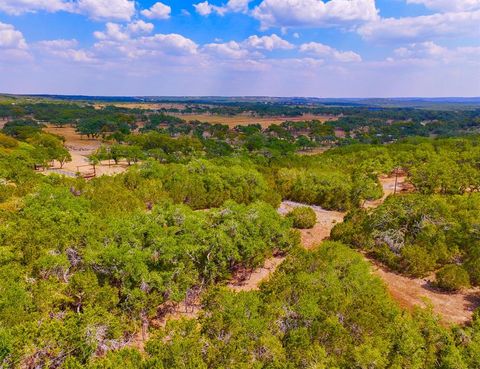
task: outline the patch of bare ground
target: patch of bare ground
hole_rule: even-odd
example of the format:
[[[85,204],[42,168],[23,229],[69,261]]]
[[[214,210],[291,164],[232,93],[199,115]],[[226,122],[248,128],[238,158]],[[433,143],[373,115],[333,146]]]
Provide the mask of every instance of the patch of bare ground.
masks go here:
[[[424,307],[431,305],[434,312],[440,316],[445,324],[465,324],[470,321],[474,310],[480,305],[480,289],[471,289],[456,293],[445,293],[433,288],[432,278],[427,279],[409,278],[390,271],[374,260],[366,258],[372,265],[372,272],[383,280],[391,296],[401,307],[411,310],[415,307]],[[278,210],[281,215],[285,215],[295,207],[304,206],[309,206],[315,211],[317,218],[317,224],[310,230],[300,230],[302,246],[308,249],[312,249],[328,238],[335,224],[343,221],[345,213],[325,210],[320,207],[308,205],[291,201],[283,201]],[[241,271],[233,277],[227,285],[231,290],[236,292],[258,290],[262,282],[266,282],[287,257],[281,256],[275,256],[266,260],[263,267],[250,272]],[[190,319],[196,319],[201,312],[200,291],[193,299],[187,295],[186,299],[179,304],[167,303],[159,307],[157,317],[149,322],[154,327],[164,327],[168,321],[185,318]],[[405,176],[394,177],[382,175],[379,179],[384,190],[384,195],[381,199],[364,204],[364,208],[375,208],[382,204],[388,196],[397,193],[411,191],[411,187],[408,183]],[[131,342],[131,346],[136,347],[143,351],[145,342],[148,337],[148,330],[142,329]]]
[[[373,209],[381,205],[385,201],[388,196],[398,193],[403,193],[410,192],[413,190],[410,184],[409,184],[405,175],[399,176],[398,177],[392,176],[384,176],[386,175],[378,177],[382,186],[384,194],[380,199],[374,200],[369,200],[364,203],[363,207],[367,209]]]
[[[275,256],[266,260],[263,266],[252,271],[248,271],[242,272],[237,273],[227,285],[228,288],[236,292],[258,290],[261,283],[266,281],[271,275],[286,258],[285,256],[279,256]]]
[[[441,317],[443,322],[447,324],[465,324],[469,322],[475,309],[480,306],[480,288],[464,290],[457,293],[449,293],[443,292],[434,287],[433,281],[432,277],[422,279],[420,278],[411,278],[397,274],[387,269],[373,260],[367,258],[373,265],[373,272],[383,280],[391,296],[404,308],[411,310],[415,307],[424,307],[431,305],[433,311]]]
[[[330,236],[331,231],[336,224],[343,221],[345,214],[337,211],[329,211],[317,206],[308,205],[308,206],[314,210],[318,221],[312,229],[308,229],[300,230],[302,246],[307,249],[312,249]],[[296,207],[307,206],[307,205],[299,203],[291,201],[283,201],[278,210],[280,214],[285,215]]]
[[[299,155],[306,156],[310,156],[322,154],[330,149],[331,147],[326,146],[324,147],[318,147],[310,149],[303,150],[297,151],[298,156]]]
[[[195,288],[188,291],[185,299],[178,303],[168,301],[157,307],[157,315],[152,319],[145,318],[143,321],[141,330],[132,336],[128,346],[139,349],[140,352],[144,352],[145,344],[149,337],[149,328],[150,326],[156,329],[164,328],[168,322],[184,319],[197,319],[202,310],[201,301],[201,289],[195,289]]]
[[[74,127],[67,126],[63,127],[58,127],[50,125],[43,129],[49,133],[55,134],[64,138],[64,144],[71,156],[72,160],[66,163],[61,168],[59,163],[55,162],[53,167],[47,172],[54,172],[74,176],[77,172],[84,174],[93,172],[93,166],[89,164],[88,156],[95,152],[102,144],[101,140],[97,139],[90,139],[77,133]],[[117,164],[107,161],[102,161],[95,167],[96,176],[107,175],[112,175],[124,172],[128,168],[128,164],[123,161]]]
[[[373,272],[383,280],[391,296],[403,307],[412,310],[415,306],[424,307],[429,303],[432,307],[434,312],[439,315],[445,324],[464,324],[470,321],[474,310],[480,306],[480,289],[471,289],[456,293],[445,293],[433,287],[433,277],[425,278],[410,278],[390,271],[384,266],[374,260],[366,258],[373,264]],[[367,201],[363,207],[372,209],[381,205],[389,195],[405,192],[410,192],[414,189],[408,182],[406,176],[381,176],[379,179],[384,190],[384,195],[381,199],[373,201]]]
[[[117,103],[98,103],[93,106],[97,109],[102,109],[108,106],[113,106],[121,108],[132,109],[154,110],[167,109],[177,109],[182,110],[186,108],[186,104],[176,103],[153,103],[143,102],[133,103],[129,102],[123,103]]]

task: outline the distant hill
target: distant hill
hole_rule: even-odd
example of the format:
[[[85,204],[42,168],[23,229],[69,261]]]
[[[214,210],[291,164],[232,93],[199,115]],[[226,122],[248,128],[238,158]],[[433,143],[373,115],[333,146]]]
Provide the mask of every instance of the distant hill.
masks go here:
[[[327,98],[305,97],[282,97],[248,96],[227,97],[217,96],[98,96],[76,95],[15,95],[3,94],[3,98],[23,98],[46,99],[68,101],[139,103],[143,102],[154,103],[180,103],[203,104],[219,104],[223,105],[238,104],[269,104],[302,105],[328,106],[375,107],[411,108],[424,109],[448,110],[463,109],[480,109],[480,97],[441,97],[437,98],[421,97],[397,98]]]

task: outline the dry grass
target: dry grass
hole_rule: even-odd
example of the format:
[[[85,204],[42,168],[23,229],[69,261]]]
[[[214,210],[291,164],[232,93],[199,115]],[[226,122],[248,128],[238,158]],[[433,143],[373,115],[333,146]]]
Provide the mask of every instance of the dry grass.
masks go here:
[[[274,124],[280,124],[286,121],[294,121],[294,122],[310,120],[317,120],[324,122],[338,119],[333,117],[314,115],[304,115],[300,117],[284,117],[280,116],[268,117],[256,117],[249,115],[221,116],[223,115],[193,114],[173,114],[176,116],[185,120],[190,121],[197,120],[201,122],[206,122],[214,124],[222,124],[227,125],[232,128],[239,126],[254,124],[260,124],[264,129]]]
[[[97,103],[93,105],[97,109],[101,109],[107,106],[113,106],[121,108],[134,109],[154,110],[167,109],[177,109],[181,110],[186,108],[186,104],[176,103]]]

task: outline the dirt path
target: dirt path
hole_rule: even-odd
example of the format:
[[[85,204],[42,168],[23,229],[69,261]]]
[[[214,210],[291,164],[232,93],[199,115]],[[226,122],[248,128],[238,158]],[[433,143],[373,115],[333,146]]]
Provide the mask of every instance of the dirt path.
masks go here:
[[[412,310],[416,306],[425,307],[430,303],[434,312],[440,316],[445,323],[452,324],[464,324],[469,322],[475,309],[480,305],[480,289],[473,289],[459,293],[445,293],[432,288],[431,279],[421,279],[409,278],[386,270],[385,267],[379,265],[373,260],[368,259],[373,265],[373,271],[377,275],[384,281],[391,296],[403,307]]]
[[[257,269],[252,272],[247,278],[240,277],[234,277],[227,285],[228,288],[235,292],[246,291],[258,290],[261,283],[266,281],[271,275],[286,258],[287,257],[281,256],[276,256],[266,260],[264,266]]]
[[[364,203],[363,206],[365,209],[375,208],[381,205],[385,201],[387,197],[395,193],[407,192],[410,188],[406,180],[408,178],[405,176],[400,176],[396,178],[387,176],[380,176],[379,179],[383,189],[384,194],[383,194],[382,198],[375,200],[369,200]]]
[[[471,320],[472,314],[476,307],[480,306],[480,289],[474,289],[454,294],[444,293],[432,288],[429,280],[409,278],[389,271],[374,260],[366,258],[372,265],[372,271],[383,280],[390,294],[402,307],[411,310],[416,306],[425,307],[431,303],[434,312],[440,316],[446,324],[464,324]],[[317,223],[312,229],[300,231],[302,246],[308,249],[312,249],[330,236],[330,232],[336,224],[344,220],[345,213],[325,210],[317,206],[312,206],[290,201],[283,201],[278,210],[281,215],[285,215],[295,207],[308,206],[315,211],[317,218]],[[266,260],[264,266],[253,271],[248,278],[234,277],[227,285],[231,290],[236,292],[258,290],[261,283],[266,281],[284,261],[287,257],[277,256]],[[183,301],[175,306],[168,312],[152,320],[151,325],[155,327],[164,327],[168,321],[185,318],[196,319],[202,311],[199,297],[193,302],[187,303]],[[380,180],[385,194],[380,200],[368,201],[363,206],[368,209],[373,209],[381,205],[389,195],[402,192],[409,191],[409,186],[404,176],[396,178],[383,176]],[[145,339],[140,332],[131,343],[131,345],[143,350]]]
[[[312,206],[308,206],[313,209],[317,218],[317,222],[313,228],[311,229],[300,230],[302,246],[307,249],[312,249],[330,236],[331,231],[336,224],[343,221],[345,214],[341,212],[324,210],[324,209],[318,206]],[[296,207],[301,207],[307,205],[291,201],[283,201],[278,210],[280,214],[285,215]]]
[[[421,279],[409,278],[390,271],[374,260],[367,258],[373,266],[373,272],[383,280],[391,296],[403,307],[412,310],[415,306],[426,307],[428,302],[431,304],[435,313],[441,316],[445,323],[454,324],[464,324],[471,320],[472,314],[476,307],[480,306],[480,289],[472,289],[458,293],[445,293],[432,288],[432,278],[426,279]],[[364,208],[371,209],[376,208],[382,204],[388,196],[394,194],[395,190],[395,177],[380,177],[380,181],[384,190],[384,195],[380,200],[368,201],[364,204]],[[397,177],[396,193],[411,191],[410,185],[406,182],[406,177]]]
[[[383,280],[391,296],[403,307],[411,310],[416,306],[425,307],[430,302],[435,313],[442,317],[444,322],[450,324],[464,324],[471,320],[472,314],[476,307],[480,306],[480,289],[472,289],[458,293],[444,293],[432,287],[432,279],[419,279],[409,278],[390,271],[376,261],[366,258],[373,266],[373,272]],[[301,231],[302,245],[307,249],[311,249],[329,237],[331,231],[335,224],[343,221],[345,214],[340,212],[328,211],[316,206],[309,206],[314,210],[317,216],[317,223],[313,229]],[[408,192],[412,190],[405,176],[393,177],[383,176],[379,178],[385,193],[382,198],[374,201],[368,201],[363,205],[367,209],[373,209],[381,205],[390,194]],[[295,207],[307,205],[286,201],[280,205],[279,212],[285,214]]]

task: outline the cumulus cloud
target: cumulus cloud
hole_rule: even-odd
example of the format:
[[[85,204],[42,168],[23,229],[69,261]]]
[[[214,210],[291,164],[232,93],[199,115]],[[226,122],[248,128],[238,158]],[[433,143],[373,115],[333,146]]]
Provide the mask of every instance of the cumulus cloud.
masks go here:
[[[154,28],[154,24],[148,23],[141,20],[125,25],[110,22],[106,23],[104,31],[95,31],[93,36],[99,40],[122,41],[129,40],[131,36],[136,35],[144,34],[148,34],[152,32]]]
[[[141,14],[150,19],[159,19],[161,20],[170,18],[171,12],[171,7],[167,5],[160,2],[156,2],[150,9],[142,10]]]
[[[119,24],[109,22],[105,26],[105,31],[102,32],[98,31],[94,32],[94,37],[100,40],[104,40],[123,41],[128,40],[130,36],[129,36],[127,28]]]
[[[381,19],[365,24],[358,28],[358,32],[364,39],[371,40],[398,40],[402,41],[407,40],[430,39],[434,37],[454,36],[469,36],[478,34],[478,25],[480,21],[480,11],[474,11],[470,12],[463,12],[441,13],[431,15],[414,17],[394,18],[389,18]]]
[[[208,44],[203,47],[203,51],[208,54],[222,58],[233,59],[241,59],[249,57],[249,51],[243,47],[241,44],[234,41],[231,41],[226,43],[214,43]]]
[[[260,59],[265,56],[259,52],[262,51],[272,51],[276,49],[280,49],[287,50],[295,48],[295,46],[275,34],[268,36],[261,36],[253,35],[241,42],[232,41],[221,43],[220,42],[207,44],[202,48],[202,52],[207,55],[220,58],[233,59],[248,59],[251,61],[254,59]]]
[[[148,23],[141,20],[134,22],[127,25],[127,29],[130,33],[131,34],[147,34],[152,32],[154,28],[154,26],[152,23]]]
[[[91,63],[96,61],[92,53],[89,51],[78,48],[78,41],[74,39],[69,40],[63,39],[59,39],[55,40],[49,40],[41,41],[36,44],[36,48],[42,52],[54,56],[58,58],[80,63]]]
[[[135,13],[135,2],[130,0],[78,0],[73,5],[74,12],[85,14],[91,18],[96,19],[115,19],[128,21]]]
[[[23,50],[27,49],[27,44],[22,33],[20,31],[16,30],[14,26],[0,22],[0,49],[12,49]]]
[[[256,49],[262,49],[266,50],[271,51],[275,49],[293,49],[294,45],[276,35],[277,34],[273,34],[269,36],[262,36],[260,37],[256,35],[251,36],[244,41],[244,44],[248,47]]]
[[[198,45],[190,39],[183,36],[179,34],[155,34],[155,35],[146,37],[138,38],[135,42],[138,47],[143,48],[149,50],[158,51],[164,53],[168,53],[171,55],[191,55],[197,53]]]
[[[321,0],[263,0],[253,11],[253,16],[260,21],[263,28],[276,27],[327,27],[331,26],[361,23],[377,19],[378,13],[374,0],[331,0],[325,2]]]
[[[425,41],[427,42],[416,43],[412,43],[406,46],[394,50],[394,57],[389,58],[388,61],[393,62],[406,62],[414,63],[419,62],[423,63],[427,62],[436,63],[456,63],[459,65],[465,65],[465,63],[473,63],[480,64],[480,47],[463,47],[449,48],[441,46],[431,41]]]
[[[63,0],[0,0],[0,11],[12,15],[17,15],[29,12],[41,11],[54,12],[60,11],[69,9],[69,4]]]
[[[480,9],[480,0],[406,0],[408,4],[421,4],[430,9],[434,10],[450,12],[467,11],[472,10],[476,10]]]
[[[198,14],[203,16],[207,16],[213,13],[217,13],[217,14],[222,16],[228,13],[247,13],[249,8],[249,4],[252,0],[230,0],[224,5],[218,6],[210,4],[208,1],[206,1],[193,5]]]
[[[93,48],[94,52],[101,58],[108,60],[118,58],[148,58],[162,56],[172,58],[183,55],[193,55],[197,53],[198,45],[190,39],[178,34],[155,34],[150,36],[138,35],[142,33],[149,33],[153,29],[153,25],[140,21],[125,26],[114,23],[107,23],[104,31],[93,32],[98,41]]]
[[[76,0],[72,1],[68,0],[0,0],[0,11],[13,15],[17,15],[30,12],[45,11],[50,12],[67,11],[65,12],[83,14],[93,19],[98,20],[111,19],[128,21],[135,13],[135,2],[132,0]]]
[[[300,51],[306,53],[329,60],[341,62],[361,62],[362,60],[360,55],[352,51],[340,51],[327,45],[319,43],[313,42],[309,42],[311,43],[306,43],[300,46]]]

